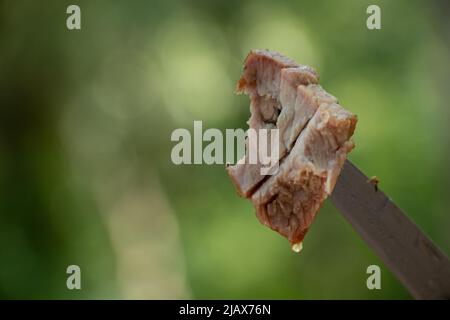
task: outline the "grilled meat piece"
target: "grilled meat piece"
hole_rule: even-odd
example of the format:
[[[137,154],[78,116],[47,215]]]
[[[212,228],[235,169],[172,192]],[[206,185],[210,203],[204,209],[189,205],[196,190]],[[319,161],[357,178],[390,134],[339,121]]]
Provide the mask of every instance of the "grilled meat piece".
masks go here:
[[[301,133],[290,153],[283,160],[276,175],[270,176],[253,195],[251,199],[255,207],[258,219],[264,224],[283,235],[293,244],[302,242],[304,236],[326,197],[331,194],[341,169],[346,159],[347,154],[355,146],[349,140],[353,133],[356,122],[356,117],[336,104],[332,104],[322,104],[306,127]]]
[[[318,103],[304,104],[303,100],[308,98],[307,92],[297,90],[299,85],[314,84],[318,82],[318,75],[312,68],[297,64],[290,59],[279,54],[263,50],[254,50],[247,56],[244,67],[244,71],[238,83],[237,93],[245,93],[249,95],[251,116],[248,122],[250,129],[270,129],[275,128],[279,129],[279,159],[283,158],[292,147],[299,133],[318,107]],[[248,152],[239,164],[227,167],[227,169],[240,195],[248,198],[266,177],[260,173],[261,163],[251,164],[248,158]],[[317,95],[318,99],[325,98],[326,92]],[[311,90],[320,91],[320,87],[315,87]],[[329,95],[328,99],[335,99]]]
[[[331,194],[348,153],[355,146],[351,140],[357,121],[356,116],[341,107],[336,98],[326,92],[318,83],[318,75],[312,68],[298,64],[281,54],[264,50],[252,50],[245,60],[244,71],[238,83],[237,92],[249,94],[251,116],[248,122],[249,127],[253,129],[279,129],[279,169],[274,175],[262,175],[260,171],[262,163],[250,164],[248,146],[244,158],[236,165],[227,167],[228,172],[240,195],[251,199],[255,207],[258,219],[264,224],[283,235],[294,245],[299,245],[326,197]]]

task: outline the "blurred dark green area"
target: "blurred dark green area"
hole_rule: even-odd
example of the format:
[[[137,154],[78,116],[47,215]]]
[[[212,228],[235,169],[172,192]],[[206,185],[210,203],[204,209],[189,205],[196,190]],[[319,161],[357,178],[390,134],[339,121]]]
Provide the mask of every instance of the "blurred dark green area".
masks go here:
[[[449,87],[450,79],[450,25],[446,13],[450,8],[448,1],[311,1],[80,1],[75,2],[81,7],[81,30],[69,31],[66,27],[66,8],[74,1],[0,1],[0,298],[271,298],[308,299],[313,298],[410,299],[408,293],[327,200],[305,240],[301,255],[292,253],[286,240],[258,223],[250,203],[238,197],[222,165],[174,165],[170,160],[172,130],[183,127],[192,130],[194,120],[202,120],[205,128],[245,128],[249,114],[247,98],[233,93],[246,53],[253,48],[270,48],[318,69],[322,85],[359,118],[355,136],[356,148],[349,157],[369,176],[377,175],[380,185],[445,252],[450,254],[450,203],[449,190],[450,136]],[[382,266],[382,291],[369,291],[366,287],[366,268],[373,263]],[[66,268],[73,263],[82,269],[82,291],[71,291],[66,288]],[[368,4],[379,4],[382,16],[382,30],[371,31],[366,28]]]

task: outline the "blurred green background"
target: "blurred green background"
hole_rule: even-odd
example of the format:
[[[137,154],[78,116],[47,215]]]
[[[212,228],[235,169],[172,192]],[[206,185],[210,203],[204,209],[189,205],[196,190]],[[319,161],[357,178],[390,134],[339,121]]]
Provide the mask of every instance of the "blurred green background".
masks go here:
[[[360,118],[355,135],[356,148],[349,157],[369,176],[377,175],[381,186],[446,253],[450,253],[450,203],[449,190],[450,136],[449,87],[450,80],[449,1],[379,1],[373,0],[315,1],[205,1],[40,1],[0,1],[0,298],[129,298],[142,299],[169,298],[378,299],[409,299],[409,294],[327,200],[305,240],[301,255],[294,254],[285,239],[259,224],[250,202],[238,197],[222,165],[172,165],[170,132],[181,126],[192,130],[194,120],[203,120],[204,128],[247,128],[248,97],[233,94],[246,55],[251,48],[270,48],[318,69],[322,85]],[[374,263],[382,267],[382,290],[369,291],[366,287],[366,267]],[[82,291],[66,289],[66,268],[73,263],[82,269]],[[66,27],[66,7],[71,4],[80,5],[82,30],[70,32]],[[379,4],[382,16],[382,30],[369,31],[366,26],[368,4]]]

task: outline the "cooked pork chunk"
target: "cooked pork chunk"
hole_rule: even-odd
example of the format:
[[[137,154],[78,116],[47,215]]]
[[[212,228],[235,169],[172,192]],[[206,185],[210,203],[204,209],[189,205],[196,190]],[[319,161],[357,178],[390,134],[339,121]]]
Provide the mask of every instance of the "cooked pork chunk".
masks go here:
[[[304,236],[325,198],[331,194],[341,169],[346,159],[346,155],[353,147],[353,143],[349,140],[353,133],[356,122],[356,117],[336,104],[322,104],[306,127],[301,133],[289,155],[282,161],[278,173],[272,176],[266,181],[261,186],[252,196],[252,201],[256,209],[257,216],[261,222],[284,236],[293,244],[302,242]]]
[[[243,74],[238,83],[238,93],[247,93],[250,97],[250,104],[251,116],[248,122],[250,129],[270,129],[275,128],[279,129],[279,159],[283,158],[291,148],[301,130],[314,113],[323,98],[335,99],[331,96],[327,96],[319,87],[313,87],[306,89],[298,89],[299,85],[314,84],[318,82],[318,75],[312,68],[300,65],[279,54],[263,50],[253,50],[248,56],[245,62]],[[228,167],[228,171],[241,196],[249,197],[266,177],[260,173],[261,163],[251,164],[248,160],[249,154],[247,153],[242,164]],[[315,100],[313,103],[304,103],[305,99]]]
[[[318,83],[318,75],[312,68],[300,65],[282,55],[265,50],[254,50],[247,56],[244,66],[244,71],[238,83],[238,93],[245,93],[249,95],[251,116],[248,122],[250,128],[258,130],[275,128],[279,130],[279,169],[274,175],[264,176],[260,171],[262,164],[249,164],[249,146],[242,162],[227,168],[228,172],[240,195],[251,199],[256,209],[257,216],[261,222],[284,236],[293,244],[301,243],[306,232],[324,200],[332,191],[348,152],[354,147],[350,140],[356,125],[356,116],[345,110],[339,105],[336,98],[326,92]]]

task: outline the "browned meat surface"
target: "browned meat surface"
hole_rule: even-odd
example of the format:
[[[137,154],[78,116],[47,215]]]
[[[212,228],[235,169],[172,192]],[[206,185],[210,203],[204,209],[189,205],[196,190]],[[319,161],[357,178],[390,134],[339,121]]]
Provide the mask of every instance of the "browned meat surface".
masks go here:
[[[353,134],[357,120],[355,116],[341,107],[336,98],[326,92],[318,83],[318,75],[312,68],[300,65],[282,55],[264,50],[252,50],[246,59],[243,74],[238,83],[238,92],[249,94],[251,116],[248,122],[250,129],[268,129],[275,128],[279,130],[279,169],[274,175],[266,176],[260,174],[261,164],[249,164],[247,151],[242,163],[227,167],[228,172],[240,195],[251,199],[255,207],[258,219],[264,224],[283,235],[293,244],[301,243],[316,214],[327,196],[331,194],[348,152],[354,147],[350,139]]]
[[[318,75],[312,68],[300,65],[281,55],[264,50],[254,50],[247,56],[244,66],[244,71],[238,83],[238,93],[248,93],[250,100],[251,117],[248,122],[250,129],[270,129],[275,128],[279,129],[279,159],[283,158],[290,149],[301,130],[314,113],[325,94],[314,94],[320,91],[320,87],[312,87],[307,90],[298,90],[298,86],[318,83]],[[260,174],[261,163],[253,164],[249,163],[247,153],[243,164],[228,167],[227,169],[240,195],[248,198],[266,176]],[[316,103],[304,103],[304,99],[316,100]]]
[[[347,154],[353,147],[353,143],[349,140],[353,133],[356,122],[356,117],[336,104],[322,104],[306,127],[301,133],[289,155],[282,161],[278,173],[272,176],[266,181],[261,186],[253,195],[251,199],[256,209],[257,216],[261,222],[286,237],[292,244],[301,242],[313,219],[325,198],[331,194]]]

